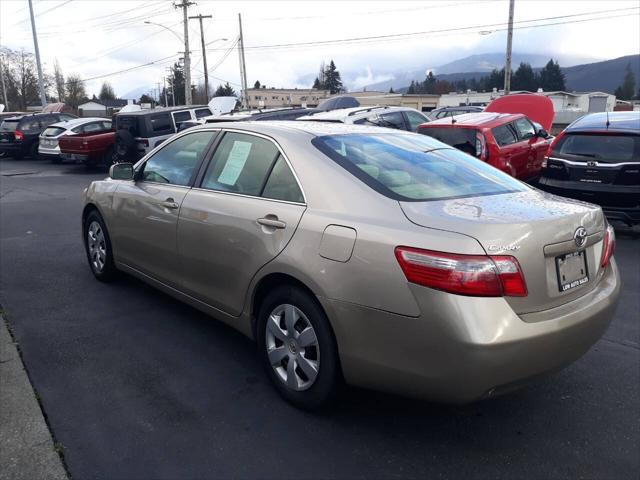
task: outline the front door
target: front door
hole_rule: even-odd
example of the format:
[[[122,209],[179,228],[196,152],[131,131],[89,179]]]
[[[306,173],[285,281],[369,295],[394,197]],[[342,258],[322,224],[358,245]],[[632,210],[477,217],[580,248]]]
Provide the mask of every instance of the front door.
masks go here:
[[[258,270],[280,253],[291,239],[306,207],[302,191],[288,162],[275,143],[267,138],[245,133],[227,132],[221,140],[199,185],[188,193],[183,201],[178,224],[178,247],[182,280],[181,290],[231,315],[240,315],[249,284]]]
[[[169,143],[146,160],[144,164],[138,168],[135,181],[121,183],[114,194],[113,204],[114,222],[112,226],[112,239],[115,259],[167,284],[176,285],[177,252],[176,241],[176,230],[180,208],[206,150],[216,133],[211,131],[201,131],[182,136]]]

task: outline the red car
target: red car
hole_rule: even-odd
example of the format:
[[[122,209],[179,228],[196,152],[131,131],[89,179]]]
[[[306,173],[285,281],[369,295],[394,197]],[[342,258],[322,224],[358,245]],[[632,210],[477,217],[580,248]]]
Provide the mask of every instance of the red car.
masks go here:
[[[423,124],[418,127],[418,133],[431,136],[447,144],[466,152],[519,179],[531,181],[537,179],[540,175],[543,163],[551,138],[547,131],[550,127],[553,116],[553,107],[549,98],[532,94],[520,94],[500,98],[490,104],[484,112],[464,114]],[[524,113],[503,113],[508,111]]]

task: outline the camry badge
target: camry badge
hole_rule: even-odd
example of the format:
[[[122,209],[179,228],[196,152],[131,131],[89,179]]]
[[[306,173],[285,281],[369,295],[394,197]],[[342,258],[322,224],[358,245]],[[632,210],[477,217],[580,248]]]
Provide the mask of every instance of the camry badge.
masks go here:
[[[598,162],[594,160],[589,160],[591,161],[587,161],[587,166],[589,167],[593,167],[598,166]]]
[[[578,247],[582,247],[586,242],[587,238],[587,231],[584,227],[580,226],[581,227],[577,228],[574,234],[574,239],[575,243]]]

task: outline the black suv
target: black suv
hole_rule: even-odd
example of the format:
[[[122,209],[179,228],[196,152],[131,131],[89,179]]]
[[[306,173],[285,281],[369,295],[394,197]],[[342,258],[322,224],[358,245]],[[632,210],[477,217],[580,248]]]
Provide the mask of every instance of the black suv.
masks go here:
[[[640,223],[640,112],[593,113],[582,117],[571,124],[557,137],[551,145],[543,166],[539,187],[552,193],[593,203],[600,205],[609,219],[620,220],[630,225]]]
[[[0,125],[0,154],[9,156],[20,159],[28,155],[35,159],[38,157],[38,149],[39,135],[49,126],[58,122],[70,120],[78,117],[65,113],[34,113],[5,118]]]

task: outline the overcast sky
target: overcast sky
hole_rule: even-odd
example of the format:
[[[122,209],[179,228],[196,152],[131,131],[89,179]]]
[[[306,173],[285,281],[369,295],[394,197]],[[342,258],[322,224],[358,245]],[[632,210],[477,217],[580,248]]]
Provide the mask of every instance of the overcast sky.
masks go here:
[[[507,0],[337,1],[199,1],[189,9],[189,15],[213,15],[213,19],[204,19],[205,37],[207,43],[210,80],[214,85],[227,80],[237,89],[240,82],[237,50],[229,50],[238,36],[237,14],[242,13],[248,80],[251,86],[257,80],[271,87],[310,87],[303,81],[316,75],[320,62],[334,59],[351,89],[388,79],[392,72],[435,67],[469,55],[503,51],[506,43]],[[52,72],[55,57],[65,73],[76,73],[85,78],[97,77],[168,57],[155,64],[87,82],[87,92],[97,94],[103,80],[109,81],[120,96],[140,87],[150,91],[166,72],[166,67],[176,60],[184,46],[179,38],[183,36],[182,15],[168,0],[33,0],[42,59],[45,70]],[[516,0],[515,15],[514,52],[539,53],[555,57],[599,60],[640,53],[640,23],[637,10],[618,11],[640,6],[640,0],[600,1],[570,0],[536,1]],[[27,0],[0,0],[0,46],[34,51]],[[202,81],[203,73],[199,26],[196,20],[191,20],[189,32],[194,82]],[[175,34],[158,26],[144,24],[145,20],[161,24],[173,30]],[[573,22],[533,28],[521,27],[557,22]],[[362,37],[384,37],[350,42],[341,41]],[[384,35],[424,33],[399,37]],[[328,40],[340,41],[328,44],[316,43]],[[594,21],[584,20],[615,16]],[[525,21],[548,18],[537,22]],[[307,43],[302,45],[272,46]]]

